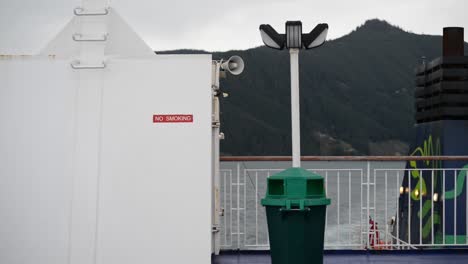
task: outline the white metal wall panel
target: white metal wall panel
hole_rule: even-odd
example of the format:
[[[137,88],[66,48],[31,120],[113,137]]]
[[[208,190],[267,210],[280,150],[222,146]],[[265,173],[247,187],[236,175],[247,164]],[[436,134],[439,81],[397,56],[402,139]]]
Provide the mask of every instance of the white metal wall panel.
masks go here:
[[[109,60],[106,69],[84,70],[73,70],[68,62],[45,57],[4,59],[0,61],[0,263],[17,264],[80,264],[209,263],[211,249],[211,55],[156,56],[145,59]],[[153,114],[193,114],[194,123],[153,123]]]
[[[98,209],[97,205],[98,193],[98,176],[100,164],[100,141],[102,102],[102,94],[104,78],[104,74],[103,70],[74,70],[74,74],[78,76],[78,87],[76,95],[77,105],[76,119],[75,156],[74,164],[73,193],[71,216],[70,251],[70,264],[93,264],[95,261],[96,247],[96,230]]]
[[[210,225],[211,211],[211,55],[196,56],[158,56],[153,59],[136,61],[115,60],[110,64],[103,91],[102,137],[98,229],[98,264],[161,263],[210,263],[211,241]],[[152,114],[193,114],[194,123],[153,123]]]
[[[76,104],[75,97],[77,86],[76,75],[72,71],[67,62],[16,58],[12,59],[0,60],[0,263],[17,264],[62,264],[68,262],[69,228],[75,129],[74,118]]]

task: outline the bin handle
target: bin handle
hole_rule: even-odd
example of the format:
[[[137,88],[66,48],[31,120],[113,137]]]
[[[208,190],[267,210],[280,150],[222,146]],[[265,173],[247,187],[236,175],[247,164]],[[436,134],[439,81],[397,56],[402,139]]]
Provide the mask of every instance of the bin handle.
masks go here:
[[[304,211],[309,212],[311,209],[308,207],[302,208],[304,209],[296,208],[292,208],[290,209],[283,207],[281,209],[280,207],[280,212],[284,212],[297,211]]]

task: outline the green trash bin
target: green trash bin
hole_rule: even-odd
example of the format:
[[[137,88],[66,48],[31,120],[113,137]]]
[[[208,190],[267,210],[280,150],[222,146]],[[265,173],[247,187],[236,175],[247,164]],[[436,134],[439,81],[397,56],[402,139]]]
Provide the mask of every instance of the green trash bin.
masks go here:
[[[323,253],[326,206],[330,204],[330,199],[326,198],[324,187],[324,179],[319,175],[310,172],[301,168],[291,168],[271,176],[267,180],[267,192],[265,198],[261,200],[262,205],[266,207],[272,264],[318,264],[323,263]]]

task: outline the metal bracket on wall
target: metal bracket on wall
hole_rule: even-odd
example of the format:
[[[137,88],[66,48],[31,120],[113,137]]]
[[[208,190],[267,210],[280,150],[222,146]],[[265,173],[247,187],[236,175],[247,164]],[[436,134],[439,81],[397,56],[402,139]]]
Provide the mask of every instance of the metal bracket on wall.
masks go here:
[[[80,61],[78,60],[74,60],[76,61],[71,62],[71,64],[70,64],[73,69],[102,69],[106,68],[106,64],[103,60],[102,64],[94,65],[82,65]]]
[[[212,233],[217,233],[221,231],[219,227],[217,226],[212,226]]]
[[[83,36],[83,34],[77,33],[75,33],[72,37],[74,41],[83,41],[100,42],[107,41],[108,35],[109,34],[104,34],[99,38],[94,38],[87,36]]]
[[[87,11],[83,8],[82,7],[78,7],[74,9],[74,14],[77,16],[97,16],[108,15],[109,13],[109,8],[105,8],[105,9],[101,11],[97,11],[91,12],[92,11]]]

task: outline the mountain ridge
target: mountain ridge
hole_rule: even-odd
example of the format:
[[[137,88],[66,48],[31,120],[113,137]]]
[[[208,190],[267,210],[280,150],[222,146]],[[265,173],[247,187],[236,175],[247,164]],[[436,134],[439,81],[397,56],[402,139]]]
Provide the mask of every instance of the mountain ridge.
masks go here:
[[[441,55],[441,36],[421,35],[408,32],[383,20],[373,19],[367,21],[348,34],[336,39],[328,41],[322,47],[300,53],[301,117],[302,155],[358,155],[379,153],[388,155],[405,154],[414,137],[413,104],[414,78],[414,69],[421,61],[422,55],[431,60]],[[226,138],[221,144],[221,152],[225,155],[289,155],[291,143],[290,130],[290,112],[289,55],[286,50],[280,51],[260,46],[251,49],[212,53],[213,59],[228,58],[233,55],[239,55],[245,60],[246,68],[240,76],[230,76],[222,80],[221,87],[231,95],[222,101],[222,131],[226,134]],[[157,52],[161,54],[176,53],[210,53],[205,51],[180,50]]]

